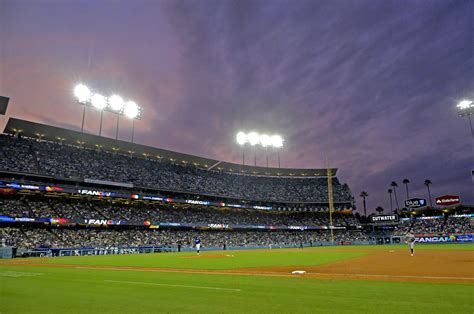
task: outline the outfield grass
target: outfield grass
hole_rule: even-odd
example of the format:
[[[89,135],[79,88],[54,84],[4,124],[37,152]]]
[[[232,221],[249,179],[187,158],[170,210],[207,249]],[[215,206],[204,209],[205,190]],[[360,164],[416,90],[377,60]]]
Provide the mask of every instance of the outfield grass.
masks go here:
[[[149,272],[126,270],[87,269],[20,266],[0,264],[0,313],[42,312],[47,313],[89,312],[118,313],[186,312],[201,313],[245,312],[276,313],[304,312],[309,313],[469,313],[474,313],[474,285],[352,280],[335,280],[294,277],[279,277]],[[234,258],[212,259],[189,259],[181,257],[194,255],[189,253],[136,255],[75,257],[30,260],[57,264],[100,265],[195,268],[206,269],[228,269],[244,267],[275,265],[317,265],[355,257],[365,253],[352,252],[358,247],[349,247],[334,251],[313,249],[305,250],[228,251]],[[421,249],[473,250],[473,245],[435,245],[417,247]],[[406,249],[405,245],[399,247],[363,247],[364,251],[387,249]]]
[[[59,264],[82,265],[119,266],[169,268],[218,270],[270,266],[282,266],[293,265],[304,266],[319,265],[354,258],[368,254],[372,251],[385,250],[408,250],[406,245],[392,245],[390,246],[356,246],[330,247],[320,247],[300,249],[247,250],[235,251],[207,251],[201,253],[201,257],[212,254],[232,255],[228,258],[215,258],[209,259],[203,258],[189,258],[197,255],[193,252],[153,254],[129,255],[112,255],[69,257],[60,257],[45,259],[35,259],[44,263]],[[456,244],[428,245],[417,245],[416,250],[474,250],[474,244]]]
[[[327,252],[326,250],[310,249],[276,249],[263,251],[259,250],[202,252],[200,258],[194,258],[197,254],[193,252],[177,253],[163,253],[158,256],[155,254],[131,255],[117,255],[70,257],[55,258],[46,260],[47,263],[62,264],[87,265],[116,266],[151,267],[192,269],[207,269],[218,270],[268,266],[275,266],[298,265],[303,266],[318,265],[361,256],[368,253],[351,251],[343,252]],[[216,253],[223,256],[228,255],[230,257],[218,258],[206,258],[206,255],[215,255]]]

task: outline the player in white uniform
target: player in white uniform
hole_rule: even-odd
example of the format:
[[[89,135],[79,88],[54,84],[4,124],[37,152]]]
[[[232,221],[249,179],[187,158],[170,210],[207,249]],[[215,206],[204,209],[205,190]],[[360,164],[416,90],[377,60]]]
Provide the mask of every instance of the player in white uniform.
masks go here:
[[[195,243],[197,255],[200,255],[200,250],[201,242],[200,238],[196,238],[195,241]]]
[[[410,250],[411,256],[414,256],[414,251],[415,237],[410,231],[406,236],[406,244],[407,242]]]

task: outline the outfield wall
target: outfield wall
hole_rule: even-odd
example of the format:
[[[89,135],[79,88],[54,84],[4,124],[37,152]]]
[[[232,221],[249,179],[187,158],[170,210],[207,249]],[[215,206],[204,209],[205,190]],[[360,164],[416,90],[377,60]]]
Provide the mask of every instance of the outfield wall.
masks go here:
[[[45,257],[68,256],[85,256],[108,255],[135,254],[160,253],[173,252],[195,252],[195,248],[189,247],[183,247],[179,249],[176,247],[160,247],[149,246],[145,247],[126,247],[104,248],[75,248],[33,249],[18,249],[17,253],[15,257]],[[340,246],[340,243],[332,242],[316,242],[312,243],[291,244],[283,245],[248,246],[234,246],[223,248],[225,247],[201,247],[201,251],[216,251],[239,250],[271,249],[294,248],[322,247],[323,246]],[[366,241],[364,242],[357,242],[345,243],[342,245],[366,245],[375,244],[372,242]]]
[[[415,234],[415,242],[420,244],[424,243],[429,244],[433,243],[437,244],[444,243],[448,244],[453,243],[459,244],[468,243],[474,243],[474,234],[444,234]],[[379,245],[386,244],[400,244],[405,242],[405,236],[400,236],[388,235],[384,236],[378,235],[380,236],[372,236],[372,241]]]

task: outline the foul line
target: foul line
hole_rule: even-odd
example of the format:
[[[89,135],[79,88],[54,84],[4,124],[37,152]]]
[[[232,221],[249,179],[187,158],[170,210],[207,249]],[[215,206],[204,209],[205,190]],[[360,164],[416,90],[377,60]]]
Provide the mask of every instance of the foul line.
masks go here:
[[[242,289],[222,288],[217,287],[199,286],[180,285],[172,284],[166,284],[154,283],[144,282],[126,281],[106,280],[103,281],[108,282],[118,283],[137,284],[148,285],[163,286],[174,287],[189,288],[202,289],[221,290],[232,291],[236,291],[240,292],[241,290]]]
[[[474,278],[470,277],[451,277],[429,276],[425,276],[403,275],[394,275],[372,274],[362,274],[340,273],[322,273],[308,272],[308,274],[321,275],[329,275],[346,276],[367,277],[379,277],[398,278],[402,278],[423,279],[437,279],[458,280],[474,280]]]

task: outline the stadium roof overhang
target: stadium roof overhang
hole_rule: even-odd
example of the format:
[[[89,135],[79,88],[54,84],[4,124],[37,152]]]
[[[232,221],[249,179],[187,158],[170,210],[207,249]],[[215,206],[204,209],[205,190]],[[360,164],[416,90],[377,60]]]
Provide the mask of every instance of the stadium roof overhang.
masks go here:
[[[226,162],[162,149],[105,137],[38,123],[14,118],[9,118],[8,122],[3,133],[10,134],[20,134],[27,137],[34,138],[41,138],[45,140],[56,142],[63,142],[66,144],[82,146],[109,151],[115,151],[122,154],[132,154],[139,157],[151,159],[156,159],[176,163],[174,164],[191,165],[205,169],[212,169],[227,172],[246,174],[250,175],[271,176],[307,177],[322,176],[326,176],[327,169],[307,169],[277,168],[257,167]],[[337,169],[333,168],[332,173],[335,177]]]

